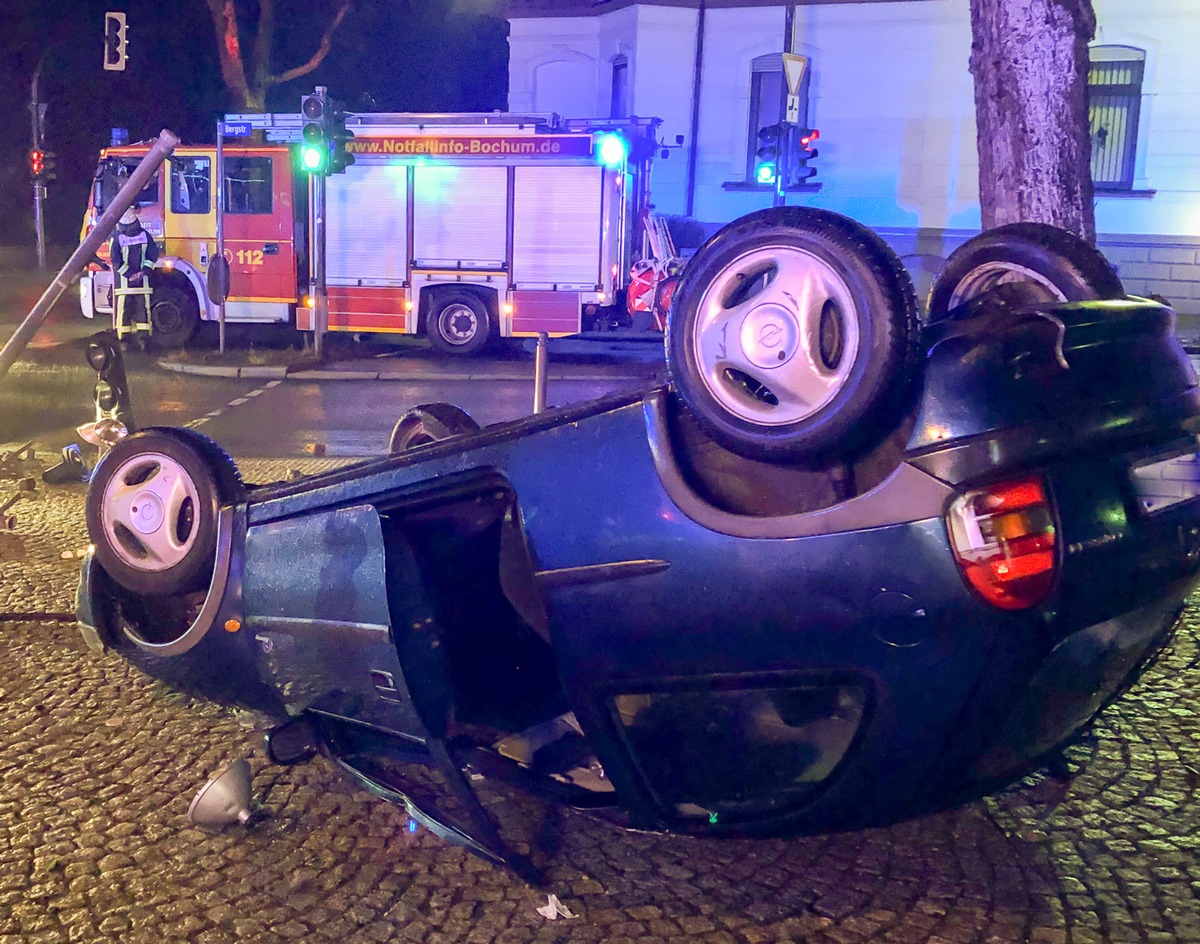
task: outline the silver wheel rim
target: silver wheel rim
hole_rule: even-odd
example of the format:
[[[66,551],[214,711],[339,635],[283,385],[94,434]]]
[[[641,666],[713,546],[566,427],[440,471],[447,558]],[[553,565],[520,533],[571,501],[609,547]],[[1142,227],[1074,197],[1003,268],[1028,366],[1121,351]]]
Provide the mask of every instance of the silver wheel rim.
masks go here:
[[[950,297],[947,310],[951,310],[1003,284],[1020,283],[1030,283],[1035,285],[1045,293],[1045,301],[1060,302],[1068,302],[1067,297],[1054,283],[1041,274],[1029,268],[1012,263],[999,261],[980,264],[968,272],[956,285]]]
[[[691,338],[692,353],[706,391],[731,415],[758,426],[777,427],[801,422],[819,412],[843,389],[857,359],[861,340],[856,310],[849,286],[838,272],[817,255],[791,246],[768,246],[745,253],[723,269],[702,294]]]
[[[178,462],[160,453],[143,453],[123,461],[106,486],[102,498],[102,524],[109,546],[122,563],[136,570],[148,573],[162,573],[180,564],[194,546],[199,528],[199,495],[193,479]]]
[[[454,303],[443,309],[438,316],[438,327],[440,336],[448,343],[457,346],[465,345],[473,339],[479,330],[479,319],[477,314],[470,306],[460,303]]]

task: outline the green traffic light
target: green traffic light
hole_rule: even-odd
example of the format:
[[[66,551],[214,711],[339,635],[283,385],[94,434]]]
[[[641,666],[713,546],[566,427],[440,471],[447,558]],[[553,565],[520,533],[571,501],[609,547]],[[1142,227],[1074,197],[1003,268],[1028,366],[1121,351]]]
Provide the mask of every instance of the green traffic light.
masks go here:
[[[313,172],[319,172],[323,169],[324,163],[324,157],[321,149],[309,146],[304,146],[301,150],[301,162],[302,166],[306,171]]]
[[[776,170],[774,164],[770,163],[759,163],[756,169],[756,177],[758,182],[766,184],[773,183],[776,178]]]

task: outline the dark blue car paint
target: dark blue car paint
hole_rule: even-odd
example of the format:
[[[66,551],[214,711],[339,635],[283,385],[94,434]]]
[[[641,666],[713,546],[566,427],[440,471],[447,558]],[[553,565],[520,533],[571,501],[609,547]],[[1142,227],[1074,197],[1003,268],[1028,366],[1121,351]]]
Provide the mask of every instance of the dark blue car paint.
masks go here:
[[[229,581],[210,629],[186,652],[170,660],[134,647],[130,652],[147,670],[211,695],[230,695],[283,718],[310,710],[423,743],[446,706],[418,632],[429,606],[401,541],[390,547],[380,523],[460,496],[493,493],[515,503],[562,685],[587,737],[635,823],[689,828],[647,783],[610,706],[615,694],[728,684],[761,685],[841,678],[871,692],[862,728],[844,763],[809,803],[756,826],[769,828],[873,817],[964,773],[981,755],[992,758],[975,772],[1002,776],[1071,733],[1165,635],[1200,566],[1200,504],[1195,499],[1151,516],[1139,513],[1128,483],[1128,464],[1147,449],[1186,441],[1200,414],[1194,374],[1159,310],[1138,304],[1105,324],[1067,310],[1059,343],[1075,374],[1063,370],[1043,324],[1016,320],[1006,334],[966,329],[931,344],[923,399],[905,463],[874,490],[832,509],[759,520],[715,507],[692,490],[675,461],[663,414],[674,406],[666,389],[552,412],[302,481],[253,489],[236,511]],[[1032,469],[1043,475],[1054,502],[1060,561],[1058,584],[1042,606],[1023,612],[999,612],[968,590],[955,565],[942,515],[956,488]],[[121,643],[106,579],[88,562],[80,617],[110,643]],[[1053,707],[1071,673],[1093,680],[1065,712]],[[1112,345],[1124,337],[1156,373],[1151,383]],[[389,596],[383,585],[398,572],[409,592]]]

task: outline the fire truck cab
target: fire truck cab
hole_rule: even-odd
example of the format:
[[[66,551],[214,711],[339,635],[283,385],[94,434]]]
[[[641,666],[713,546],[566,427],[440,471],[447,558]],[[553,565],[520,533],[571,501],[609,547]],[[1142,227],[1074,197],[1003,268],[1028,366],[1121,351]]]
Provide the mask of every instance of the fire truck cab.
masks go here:
[[[230,266],[231,290],[225,310],[227,321],[288,324],[294,317],[303,251],[296,238],[305,232],[304,205],[297,206],[291,155],[286,147],[224,147],[224,250]],[[160,243],[160,254],[152,280],[151,310],[156,344],[163,347],[180,346],[190,338],[201,320],[217,320],[217,311],[206,290],[210,262],[216,255],[215,147],[178,147],[135,201],[142,226]],[[102,150],[89,200],[83,233],[87,232],[149,149],[147,145],[132,145]],[[80,281],[81,305],[85,317],[112,316],[112,270],[93,263]],[[107,245],[98,255],[107,258]]]
[[[548,116],[373,114],[348,116],[347,126],[356,135],[346,148],[356,160],[344,173],[325,178],[325,275],[328,321],[320,330],[366,333],[424,334],[444,353],[476,354],[494,337],[574,334],[623,314],[635,238],[632,226],[648,203],[648,177],[657,119],[627,119],[617,126]],[[229,115],[226,124],[253,128],[267,143],[250,147],[225,142],[219,171],[215,146],[178,148],[137,201],[143,224],[163,248],[152,282],[155,340],[161,347],[183,344],[201,321],[218,318],[206,289],[210,263],[217,253],[218,214],[231,275],[226,321],[291,324],[302,331],[316,330],[313,184],[293,159],[301,127],[299,114]],[[102,151],[84,226],[92,224],[148,147],[135,145]],[[94,265],[80,284],[84,315],[111,314],[111,273]],[[223,206],[215,202],[215,174],[223,173]]]

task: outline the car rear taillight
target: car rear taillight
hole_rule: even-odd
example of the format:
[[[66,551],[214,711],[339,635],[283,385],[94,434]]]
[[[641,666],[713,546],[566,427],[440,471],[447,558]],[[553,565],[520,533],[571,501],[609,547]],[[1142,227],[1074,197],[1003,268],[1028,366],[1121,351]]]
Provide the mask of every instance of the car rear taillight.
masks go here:
[[[993,606],[1014,610],[1035,606],[1047,596],[1053,585],[1057,560],[1056,535],[1051,507],[1040,478],[1027,478],[969,491],[954,500],[947,513],[948,530],[958,564],[968,585]]]

